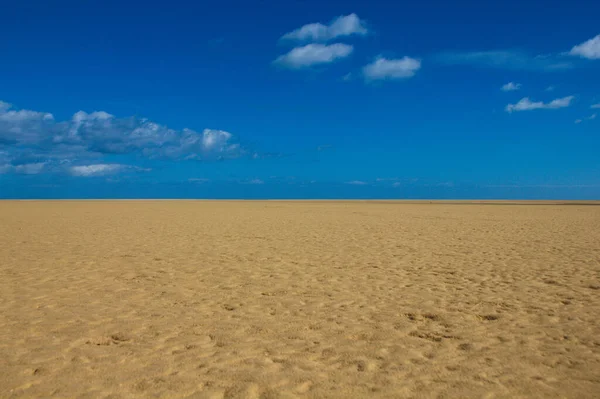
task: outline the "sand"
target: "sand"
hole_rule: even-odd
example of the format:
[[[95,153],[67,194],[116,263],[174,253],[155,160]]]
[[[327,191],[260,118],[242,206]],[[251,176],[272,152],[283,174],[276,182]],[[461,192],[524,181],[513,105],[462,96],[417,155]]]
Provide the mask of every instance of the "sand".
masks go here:
[[[263,398],[324,397],[347,398],[375,397],[394,398],[592,398],[600,395],[600,206],[437,204],[374,202],[49,201],[45,202],[0,202],[0,398]]]

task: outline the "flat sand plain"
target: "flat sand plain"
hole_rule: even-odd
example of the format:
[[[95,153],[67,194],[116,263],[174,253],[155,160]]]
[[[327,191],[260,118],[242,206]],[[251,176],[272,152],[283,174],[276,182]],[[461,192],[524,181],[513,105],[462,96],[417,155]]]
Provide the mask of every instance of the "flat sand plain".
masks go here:
[[[600,206],[540,204],[536,205],[360,202],[75,201],[0,202],[0,398],[262,398],[323,397],[344,398],[379,397],[390,398],[598,398],[600,394]]]

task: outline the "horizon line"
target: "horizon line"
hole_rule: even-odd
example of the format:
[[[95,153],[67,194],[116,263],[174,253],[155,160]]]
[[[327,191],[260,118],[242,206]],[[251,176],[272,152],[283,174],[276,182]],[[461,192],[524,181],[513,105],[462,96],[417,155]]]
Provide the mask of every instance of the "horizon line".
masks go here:
[[[100,201],[104,202],[137,201],[142,202],[165,201],[183,201],[226,202],[357,202],[423,204],[447,204],[500,205],[591,205],[600,206],[600,199],[589,200],[575,199],[467,199],[385,199],[387,198],[373,199],[339,198],[332,199],[328,198],[301,199],[287,198],[282,199],[278,198],[253,199],[235,198],[227,198],[223,199],[217,198],[0,198],[0,202],[60,202],[64,201],[81,202],[87,202]]]

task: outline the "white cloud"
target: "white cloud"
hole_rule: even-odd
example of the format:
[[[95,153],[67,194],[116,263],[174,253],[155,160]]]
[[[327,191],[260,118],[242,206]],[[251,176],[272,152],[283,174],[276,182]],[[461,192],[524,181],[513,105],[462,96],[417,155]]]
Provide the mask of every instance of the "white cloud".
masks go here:
[[[57,164],[66,160],[82,160],[101,157],[110,154],[137,154],[148,158],[214,160],[235,158],[245,154],[232,134],[222,130],[204,129],[201,133],[190,129],[175,130],[148,120],[134,117],[119,118],[103,111],[88,113],[82,111],[76,112],[70,120],[56,121],[51,113],[28,110],[14,110],[9,103],[0,101],[0,164],[11,164],[10,172],[30,174],[38,173],[34,166],[26,167],[22,165],[46,164],[46,168],[38,165],[39,171],[48,171],[65,170],[65,167],[57,168]],[[86,173],[85,169],[74,169],[73,173]]]
[[[71,175],[84,177],[103,176],[113,174],[120,172],[127,169],[138,169],[129,165],[117,164],[89,164],[91,165],[73,166],[68,169]]]
[[[322,42],[331,40],[338,37],[354,35],[358,35],[365,36],[368,32],[364,22],[354,13],[349,15],[335,18],[328,26],[321,23],[313,23],[305,25],[300,28],[286,34],[282,36],[281,40],[311,41]]]
[[[582,121],[582,119],[576,119],[575,122],[575,124],[580,124]]]
[[[210,181],[210,179],[204,178],[189,178],[188,180],[189,182],[200,183],[205,183]]]
[[[591,107],[589,108],[596,109],[600,109],[600,103],[596,104],[591,105]]]
[[[469,65],[512,70],[549,71],[557,71],[569,69],[574,66],[571,62],[565,60],[559,56],[555,55],[532,55],[522,51],[510,50],[495,50],[491,51],[455,52],[448,52],[437,54],[435,57],[439,62],[450,65]]]
[[[589,120],[593,120],[596,119],[597,115],[597,113],[592,114],[590,117],[588,117]]]
[[[317,44],[310,44],[300,47],[296,47],[286,54],[278,57],[275,61],[275,63],[293,69],[298,69],[320,64],[330,63],[338,59],[344,58],[350,55],[353,50],[353,46],[339,43],[329,45]]]
[[[600,59],[600,34],[593,38],[573,47],[569,53],[571,55],[589,59]]]
[[[363,181],[355,180],[347,182],[347,184],[352,185],[367,185],[367,183]]]
[[[506,92],[511,91],[515,91],[520,90],[522,85],[519,83],[509,82],[501,87],[501,90]]]
[[[563,98],[555,99],[548,103],[540,102],[533,102],[527,97],[522,98],[518,103],[514,104],[509,104],[505,107],[507,112],[520,111],[525,111],[539,109],[556,109],[568,107],[571,103],[575,96],[568,96]]]
[[[547,92],[551,92],[555,90],[555,86],[549,86],[544,90]]]
[[[205,129],[202,134],[202,143],[203,147],[210,151],[215,148],[219,148],[221,146],[225,144],[230,140],[232,136],[229,132],[218,130]]]
[[[28,110],[10,110],[10,104],[3,102],[0,106],[0,121],[8,123],[13,123],[15,124],[27,122],[38,121],[51,121],[54,119],[52,114],[48,113],[32,111]]]
[[[4,102],[0,102],[0,144],[5,143],[13,143],[21,141],[36,142],[40,140],[40,133],[54,124],[54,118],[52,114],[45,112],[40,112],[28,110],[13,110],[11,104]]]
[[[400,59],[389,59],[379,56],[375,61],[367,65],[362,69],[366,80],[372,80],[395,79],[409,78],[415,75],[415,74],[421,67],[421,61],[407,56]]]

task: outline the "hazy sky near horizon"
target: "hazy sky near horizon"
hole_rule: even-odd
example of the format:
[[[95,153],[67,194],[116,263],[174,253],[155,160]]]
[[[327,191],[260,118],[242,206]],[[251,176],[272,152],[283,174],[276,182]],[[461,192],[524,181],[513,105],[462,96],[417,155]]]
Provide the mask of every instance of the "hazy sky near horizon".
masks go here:
[[[24,0],[1,5],[0,23],[0,198],[423,198],[529,198],[600,199],[600,2],[587,1],[440,1],[403,2],[383,1],[222,1],[216,2],[59,1]]]

